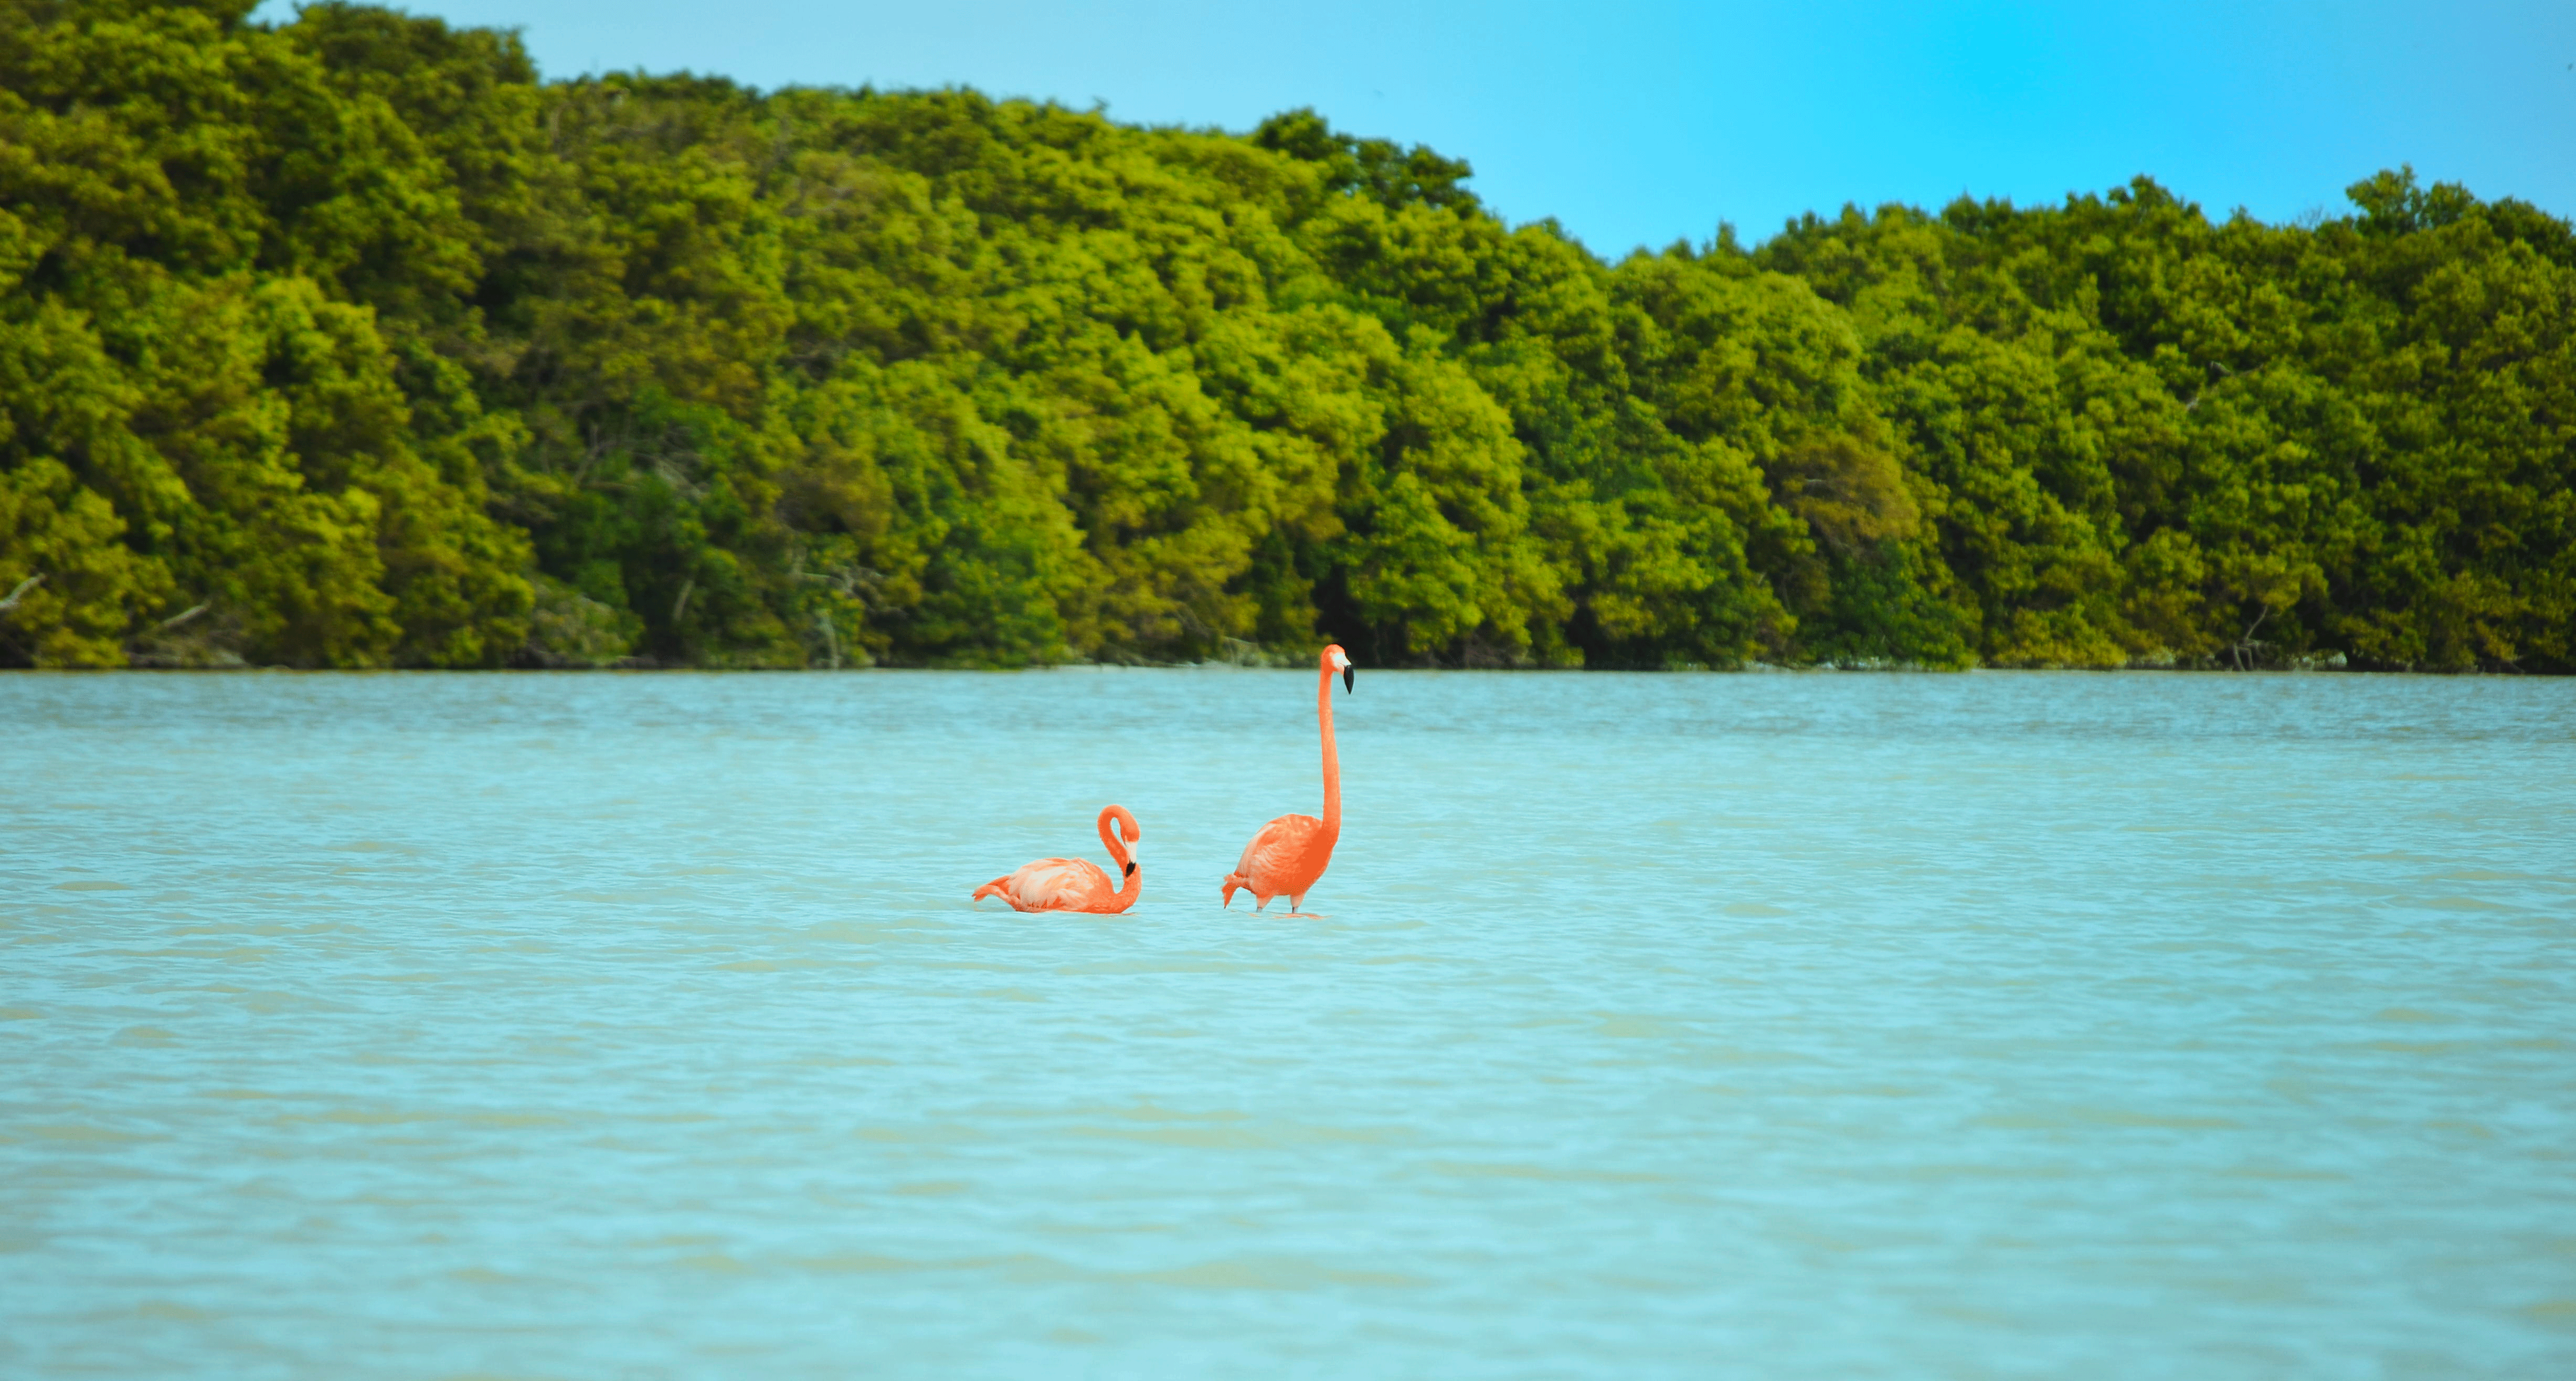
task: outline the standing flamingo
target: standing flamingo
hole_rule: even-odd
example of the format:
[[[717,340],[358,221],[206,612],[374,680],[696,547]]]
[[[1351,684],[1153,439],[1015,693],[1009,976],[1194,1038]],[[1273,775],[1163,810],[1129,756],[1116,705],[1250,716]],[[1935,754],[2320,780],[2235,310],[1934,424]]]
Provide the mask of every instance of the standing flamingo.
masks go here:
[[[1107,874],[1085,859],[1049,858],[1032,862],[975,890],[973,901],[998,895],[1019,912],[1056,910],[1108,914],[1124,913],[1141,892],[1141,873],[1136,848],[1142,832],[1134,815],[1123,806],[1111,805],[1104,808],[1098,818],[1098,833],[1124,874],[1124,888],[1113,889]],[[1110,827],[1114,819],[1122,829],[1124,840]]]
[[[1256,898],[1258,911],[1275,895],[1289,895],[1292,916],[1301,910],[1303,897],[1327,868],[1339,834],[1341,819],[1340,777],[1329,692],[1334,673],[1341,674],[1347,694],[1354,689],[1353,665],[1340,645],[1329,645],[1321,652],[1318,704],[1323,770],[1324,802],[1322,819],[1291,814],[1268,821],[1246,847],[1235,870],[1223,880],[1224,905],[1229,907],[1236,888],[1248,888]]]

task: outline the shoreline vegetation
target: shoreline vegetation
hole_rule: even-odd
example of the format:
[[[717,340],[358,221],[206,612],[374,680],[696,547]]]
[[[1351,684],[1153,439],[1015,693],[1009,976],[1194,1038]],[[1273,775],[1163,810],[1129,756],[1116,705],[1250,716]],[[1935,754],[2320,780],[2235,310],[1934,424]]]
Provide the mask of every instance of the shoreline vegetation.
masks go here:
[[[2209,215],[2149,179],[2039,208],[1976,200],[1805,216],[1755,245],[1735,233],[1605,262],[1548,221],[1507,225],[1467,190],[1468,163],[1281,113],[1247,134],[1121,125],[1095,113],[958,91],[756,90],[689,74],[541,80],[515,35],[338,2],[252,25],[249,0],[0,0],[0,665],[26,667],[809,667],[1300,662],[1337,640],[1368,666],[2576,669],[2576,232],[2534,206],[2383,170],[2350,187],[2351,211],[2283,225]]]

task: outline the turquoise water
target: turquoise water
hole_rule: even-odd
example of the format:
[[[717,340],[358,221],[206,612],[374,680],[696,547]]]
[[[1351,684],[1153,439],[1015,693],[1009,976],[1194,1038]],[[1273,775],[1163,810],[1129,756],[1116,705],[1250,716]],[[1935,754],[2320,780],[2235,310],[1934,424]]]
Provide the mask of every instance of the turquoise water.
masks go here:
[[[2576,1376],[2576,682],[2340,676],[1411,674],[1366,670],[1339,707],[1348,822],[1306,921],[1217,909],[1217,880],[1262,820],[1317,808],[1312,673],[1076,671],[1011,675],[6,676],[0,698],[0,1373],[22,1377]],[[1090,822],[1113,799],[1143,821],[1145,895],[1127,917],[1022,916],[965,900],[974,885],[1038,855],[1101,852]]]

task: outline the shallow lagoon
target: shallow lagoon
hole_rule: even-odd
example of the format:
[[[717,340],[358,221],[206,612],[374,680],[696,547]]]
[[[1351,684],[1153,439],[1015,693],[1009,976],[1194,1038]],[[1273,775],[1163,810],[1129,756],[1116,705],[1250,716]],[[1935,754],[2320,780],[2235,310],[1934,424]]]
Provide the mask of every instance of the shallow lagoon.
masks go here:
[[[0,1371],[22,1376],[2568,1376],[2576,1352],[2576,682],[2352,676],[1427,674],[1366,670],[1339,706],[1348,823],[1308,921],[1217,910],[1217,880],[1261,820],[1317,807],[1312,673],[1075,671],[1010,675],[6,676],[0,699]],[[1145,899],[1125,918],[1023,916],[965,901],[974,884],[1042,853],[1101,853],[1089,821],[1116,799],[1146,828]]]

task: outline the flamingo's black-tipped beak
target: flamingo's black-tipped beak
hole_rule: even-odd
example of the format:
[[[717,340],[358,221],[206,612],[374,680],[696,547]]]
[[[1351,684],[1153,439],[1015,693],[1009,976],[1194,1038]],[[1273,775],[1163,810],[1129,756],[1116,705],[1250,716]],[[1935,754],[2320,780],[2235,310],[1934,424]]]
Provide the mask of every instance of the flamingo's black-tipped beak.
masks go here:
[[[1345,685],[1346,695],[1354,690],[1355,674],[1355,668],[1346,665],[1342,670],[1342,677]]]
[[[1139,865],[1134,861],[1130,861],[1125,864],[1124,871],[1124,875],[1132,875],[1136,873]]]

